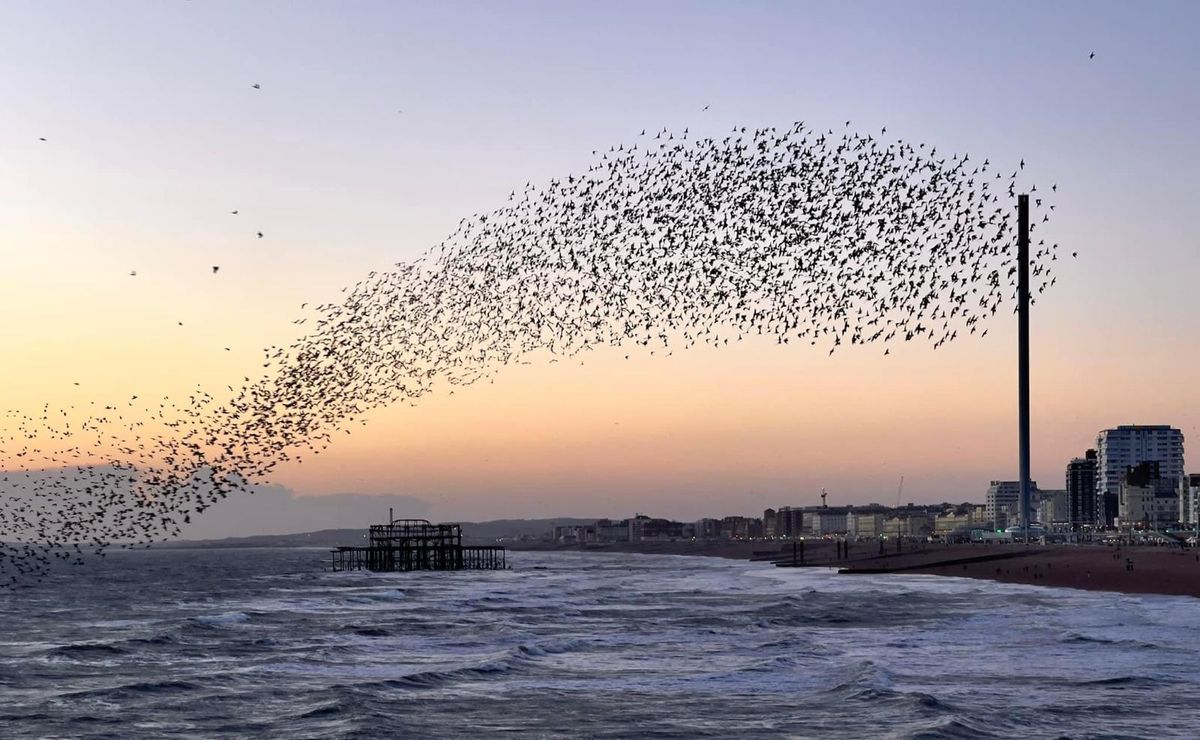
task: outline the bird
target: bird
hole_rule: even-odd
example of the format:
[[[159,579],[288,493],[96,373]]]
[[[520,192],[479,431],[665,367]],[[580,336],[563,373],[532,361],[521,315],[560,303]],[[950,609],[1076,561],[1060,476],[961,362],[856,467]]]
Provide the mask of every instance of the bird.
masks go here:
[[[1089,59],[1094,59],[1095,57],[1095,52],[1091,52],[1089,55]]]
[[[702,109],[702,112],[709,110],[710,106],[710,104],[706,104]]]
[[[129,274],[131,276],[137,276],[137,271],[135,270],[131,270]]]
[[[212,273],[215,274],[219,271],[220,267],[215,265],[210,269],[212,269]]]
[[[39,137],[39,141],[45,142],[48,140],[44,137]]]
[[[232,210],[231,213],[233,215],[238,215],[239,211],[240,210]]]
[[[257,90],[261,89],[261,85],[258,83],[254,83],[252,86],[252,88]]]
[[[264,235],[263,232],[259,231],[255,233],[257,233],[257,238],[261,239]]]

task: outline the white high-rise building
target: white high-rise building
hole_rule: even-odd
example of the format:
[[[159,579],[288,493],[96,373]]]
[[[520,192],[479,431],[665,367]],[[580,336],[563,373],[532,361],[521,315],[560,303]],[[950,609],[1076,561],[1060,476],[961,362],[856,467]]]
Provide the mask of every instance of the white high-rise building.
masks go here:
[[[1104,525],[1110,525],[1115,514],[1122,479],[1128,468],[1143,462],[1158,462],[1160,478],[1174,482],[1179,480],[1184,473],[1184,436],[1181,431],[1167,425],[1123,425],[1116,428],[1100,431],[1097,440],[1097,468],[1096,481],[1097,517]]]

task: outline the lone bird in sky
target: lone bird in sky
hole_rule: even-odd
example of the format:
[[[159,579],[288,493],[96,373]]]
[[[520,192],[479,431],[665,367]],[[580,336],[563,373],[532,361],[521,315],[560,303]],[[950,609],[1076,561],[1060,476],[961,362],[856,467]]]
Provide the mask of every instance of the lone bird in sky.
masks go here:
[[[1095,55],[1094,51],[1089,54],[1089,59],[1094,59]]]
[[[213,266],[212,267],[212,273],[215,274],[219,271],[220,267],[215,265]]]
[[[256,90],[261,89],[261,85],[259,83],[255,83],[251,86]]]

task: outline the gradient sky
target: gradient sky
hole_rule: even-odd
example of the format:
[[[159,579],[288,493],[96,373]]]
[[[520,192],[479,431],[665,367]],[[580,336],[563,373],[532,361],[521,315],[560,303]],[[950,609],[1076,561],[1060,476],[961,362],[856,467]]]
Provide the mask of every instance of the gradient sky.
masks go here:
[[[1065,462],[1091,445],[1098,429],[1122,423],[1173,423],[1200,445],[1200,311],[1195,310],[1200,263],[1200,92],[1200,3],[774,3],[22,2],[7,0],[0,7],[0,408],[25,408],[226,386],[256,368],[261,348],[295,337],[299,303],[331,300],[369,271],[414,258],[468,214],[497,207],[516,186],[587,169],[591,150],[633,140],[642,129],[666,126],[716,134],[733,125],[842,124],[989,158],[1005,171],[1023,157],[1034,182],[1059,185],[1056,219],[1046,233],[1080,258],[1059,263],[1059,286],[1036,305],[1033,324],[1033,473],[1043,487],[1061,487]],[[353,493],[410,495],[435,519],[654,513],[686,519],[816,502],[823,486],[834,503],[896,500],[897,481],[905,475],[904,500],[982,500],[989,479],[1016,477],[1015,321],[1003,320],[988,333],[944,347],[852,348],[828,358],[821,349],[760,343],[624,361],[624,352],[594,353],[587,364],[514,365],[487,383],[374,414],[369,425],[319,458],[282,470],[276,481],[303,496]]]

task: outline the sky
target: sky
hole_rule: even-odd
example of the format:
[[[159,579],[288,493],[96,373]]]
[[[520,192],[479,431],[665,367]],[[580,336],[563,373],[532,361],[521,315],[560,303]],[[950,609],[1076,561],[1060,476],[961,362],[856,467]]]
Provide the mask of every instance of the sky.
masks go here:
[[[227,386],[257,366],[263,348],[296,338],[300,303],[329,301],[369,272],[416,258],[468,215],[501,206],[513,188],[587,169],[592,150],[632,141],[641,130],[666,126],[714,135],[736,125],[844,124],[990,159],[1005,171],[1024,158],[1030,180],[1058,187],[1056,218],[1046,235],[1062,245],[1058,284],[1033,307],[1033,475],[1042,487],[1061,487],[1066,463],[1093,444],[1098,430],[1124,423],[1171,423],[1200,445],[1196,292],[1200,237],[1194,213],[1200,189],[1200,51],[1193,39],[1200,12],[1196,3],[757,2],[749,3],[60,2],[7,0],[0,10],[0,408],[27,409]],[[831,357],[818,347],[761,343],[624,359],[625,350],[595,352],[587,363],[508,366],[488,382],[372,414],[368,424],[318,457],[278,471],[279,500],[349,494],[397,497],[434,520],[652,514],[687,519],[817,502],[823,488],[832,503],[982,500],[989,481],[1017,476],[1015,319],[944,347],[850,348]]]

